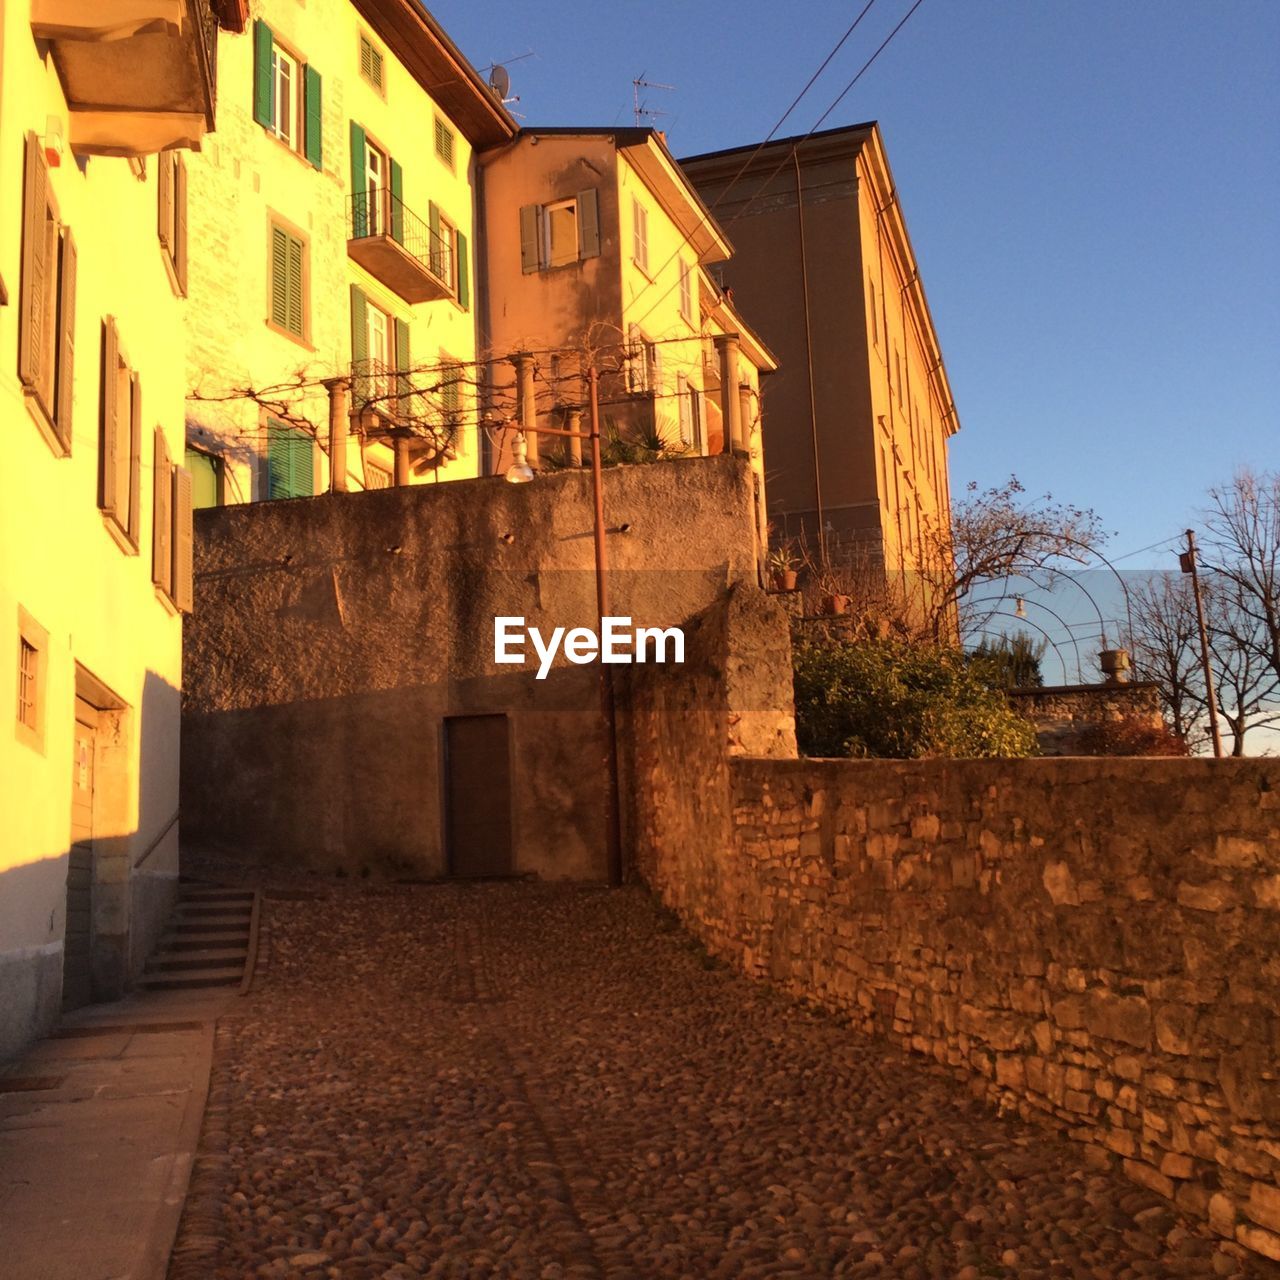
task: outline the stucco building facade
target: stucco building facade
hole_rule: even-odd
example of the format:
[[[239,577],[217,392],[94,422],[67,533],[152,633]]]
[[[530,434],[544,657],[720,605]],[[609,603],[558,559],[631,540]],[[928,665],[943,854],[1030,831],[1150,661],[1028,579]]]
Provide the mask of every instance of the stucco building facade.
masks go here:
[[[498,144],[515,131],[507,111],[426,11],[408,0],[265,0],[240,32],[222,31],[218,49],[220,84],[218,134],[189,166],[187,233],[200,247],[191,268],[188,438],[199,506],[314,494],[330,486],[327,379],[351,376],[351,418],[344,473],[351,489],[385,487],[396,474],[405,482],[476,475],[479,463],[473,421],[476,345],[474,147]]]
[[[735,302],[777,354],[781,371],[767,379],[764,432],[770,514],[779,537],[803,538],[812,553],[825,541],[834,558],[855,548],[881,558],[888,571],[911,576],[944,540],[949,525],[948,444],[960,425],[880,128],[875,122],[686,158],[680,165],[733,237],[736,253],[717,270]]]
[[[6,444],[6,497],[0,504],[0,831],[0,1059],[51,1025],[60,1009],[119,994],[141,966],[176,893],[181,616],[191,597],[190,478],[183,468],[183,270],[169,201],[184,152],[213,125],[212,12],[196,0],[158,5],[148,21],[144,5],[40,3],[0,7],[0,412]],[[140,70],[132,79],[116,74],[123,62]]]

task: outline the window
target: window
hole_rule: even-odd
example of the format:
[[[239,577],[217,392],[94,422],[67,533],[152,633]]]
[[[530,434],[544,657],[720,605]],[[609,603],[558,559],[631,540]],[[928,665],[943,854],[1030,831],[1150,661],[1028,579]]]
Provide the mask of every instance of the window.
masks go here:
[[[157,429],[155,435],[154,458],[153,539],[152,580],[181,612],[190,612],[192,604],[193,576],[192,518],[193,514],[193,483],[191,474],[184,468],[170,463],[167,443],[162,431]]]
[[[40,753],[44,751],[44,712],[48,641],[48,633],[19,605],[18,612],[18,625],[16,737]]]
[[[255,120],[291,149],[302,154],[317,169],[322,168],[322,126],[323,122],[321,77],[318,72],[280,44],[266,23],[256,19],[254,27],[254,74],[253,107]]]
[[[270,272],[269,325],[302,341],[306,341],[306,318],[305,311],[306,281],[304,273],[306,258],[304,241],[285,227],[274,223],[270,227]]]
[[[635,393],[661,393],[661,369],[659,349],[655,343],[646,338],[636,326],[632,326],[627,361],[629,389]]]
[[[47,163],[40,139],[32,131],[26,137],[18,362],[20,380],[36,411],[33,415],[50,445],[58,455],[70,454],[72,441],[76,274],[76,246],[70,229],[60,225],[50,185]]]
[[[452,130],[438,115],[434,120],[434,132],[435,154],[452,173],[455,167],[455,136]]]
[[[361,189],[365,192],[370,230],[375,234],[389,234],[389,202],[388,197],[388,159],[380,149],[366,142],[363,181]]]
[[[266,497],[270,499],[283,499],[312,496],[314,492],[314,445],[311,436],[306,432],[273,420],[268,422],[268,443]]]
[[[649,271],[648,240],[648,220],[646,207],[633,197],[633,256],[635,264],[647,275]]]
[[[431,270],[452,292],[457,292],[457,280],[455,274],[455,247],[458,243],[459,237],[457,230],[434,202],[429,205],[430,258]]]
[[[139,545],[140,509],[141,395],[139,377],[128,365],[113,318],[109,317],[103,322],[99,468],[99,506],[111,530],[126,551],[136,553]]]
[[[561,266],[579,260],[577,200],[565,200],[547,206],[544,223],[546,235],[545,260],[549,267]]]
[[[592,189],[578,193],[575,197],[563,199],[544,205],[530,205],[520,208],[520,222],[522,271],[527,274],[571,264],[600,254],[598,211],[598,192]]]
[[[351,157],[352,217],[351,236],[357,238],[372,235],[386,235],[404,244],[403,173],[401,167],[387,151],[370,141],[364,127],[354,120],[350,123]]]
[[[701,424],[701,394],[698,389],[689,385],[687,377],[681,373],[677,378],[680,437],[681,443],[697,453],[702,453]]]
[[[686,262],[681,260],[679,266],[680,276],[679,280],[680,290],[680,314],[690,324],[694,324],[694,292],[695,286],[693,268]]]
[[[225,501],[225,465],[222,458],[187,445],[185,452],[185,465],[192,478],[192,503],[194,511],[223,505]]]
[[[400,399],[411,394],[412,388],[409,373],[412,367],[409,339],[409,326],[406,321],[393,316],[372,302],[358,285],[350,286],[353,388],[353,405],[356,410],[371,408],[385,417],[394,418],[400,407]]]
[[[364,399],[378,401],[376,407],[385,413],[391,413],[396,389],[394,373],[397,367],[394,344],[395,330],[392,317],[370,302],[365,308],[366,346],[369,372]]]
[[[184,160],[178,151],[161,152],[158,159],[158,236],[173,287],[180,296],[187,296],[187,177]]]
[[[385,95],[385,72],[383,55],[365,35],[361,34],[359,40],[360,75],[379,93]]]

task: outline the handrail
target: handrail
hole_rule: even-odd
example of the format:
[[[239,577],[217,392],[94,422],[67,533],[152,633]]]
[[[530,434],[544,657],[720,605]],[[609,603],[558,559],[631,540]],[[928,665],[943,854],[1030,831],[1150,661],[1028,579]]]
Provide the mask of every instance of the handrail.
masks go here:
[[[178,821],[180,816],[180,808],[172,816],[144,852],[135,862],[132,869],[137,870],[151,855]]]
[[[450,290],[454,289],[453,245],[451,236],[435,232],[396,195],[387,188],[371,188],[348,195],[348,222],[350,239],[356,240],[379,236],[390,237]]]

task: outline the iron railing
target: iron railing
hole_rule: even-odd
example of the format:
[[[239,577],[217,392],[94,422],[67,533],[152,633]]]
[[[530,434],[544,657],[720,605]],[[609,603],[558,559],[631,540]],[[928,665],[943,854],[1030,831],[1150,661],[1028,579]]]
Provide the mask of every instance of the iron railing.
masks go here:
[[[435,231],[404,204],[403,200],[386,188],[372,188],[348,196],[349,238],[353,240],[379,236],[391,238],[450,291],[454,290],[454,250],[451,236]]]
[[[462,423],[463,415],[458,392],[444,385],[429,391],[415,385],[413,373],[400,370],[384,361],[370,358],[351,362],[353,412],[373,411],[389,427],[408,429],[441,447],[454,444]]]

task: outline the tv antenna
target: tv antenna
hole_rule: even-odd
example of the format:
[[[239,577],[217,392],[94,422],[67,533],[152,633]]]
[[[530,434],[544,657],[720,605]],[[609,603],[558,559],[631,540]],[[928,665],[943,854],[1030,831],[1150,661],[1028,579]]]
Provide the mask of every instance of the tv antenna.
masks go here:
[[[636,127],[642,127],[648,121],[669,115],[667,111],[648,107],[647,101],[642,99],[641,94],[642,89],[655,89],[673,92],[676,86],[662,83],[648,81],[645,77],[646,72],[643,72],[633,80],[633,111]]]

